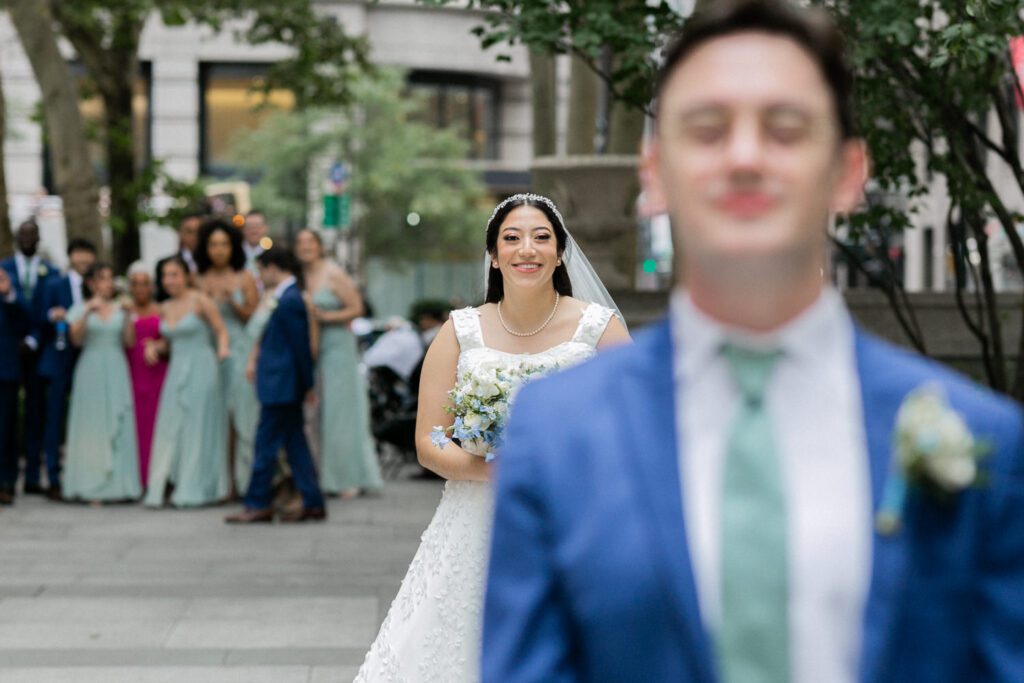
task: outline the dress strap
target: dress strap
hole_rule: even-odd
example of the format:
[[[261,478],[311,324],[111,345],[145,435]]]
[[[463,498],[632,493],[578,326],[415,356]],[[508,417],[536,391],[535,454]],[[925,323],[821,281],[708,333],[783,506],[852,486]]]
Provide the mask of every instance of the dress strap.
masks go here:
[[[480,315],[478,309],[471,307],[452,311],[450,315],[458,341],[463,352],[471,349],[484,347],[482,329],[480,323]]]
[[[613,310],[595,303],[590,303],[581,314],[580,320],[572,341],[586,344],[595,347],[603,334],[614,312]]]

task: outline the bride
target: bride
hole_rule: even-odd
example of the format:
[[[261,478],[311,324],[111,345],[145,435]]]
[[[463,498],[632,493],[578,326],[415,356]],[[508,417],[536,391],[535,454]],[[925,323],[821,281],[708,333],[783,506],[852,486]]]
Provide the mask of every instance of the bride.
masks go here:
[[[476,364],[489,363],[532,374],[577,363],[594,355],[596,349],[630,339],[602,284],[566,229],[552,200],[533,194],[517,194],[498,204],[488,222],[486,241],[487,281],[486,304],[453,312],[430,347],[423,365],[416,429],[417,451],[421,464],[448,480],[440,503],[376,639],[355,679],[356,683],[469,683],[477,681],[484,587],[492,510],[491,465],[467,444],[435,446],[430,434],[435,426],[450,427],[455,418],[444,409],[450,404],[449,394]]]

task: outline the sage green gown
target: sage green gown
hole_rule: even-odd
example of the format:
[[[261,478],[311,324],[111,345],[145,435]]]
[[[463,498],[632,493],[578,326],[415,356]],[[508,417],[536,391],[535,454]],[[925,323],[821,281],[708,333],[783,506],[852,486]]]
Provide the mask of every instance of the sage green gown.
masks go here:
[[[85,335],[81,352],[74,372],[67,426],[63,494],[65,498],[92,501],[130,500],[139,498],[142,493],[140,481],[132,386],[122,336],[125,313],[119,306],[105,322],[94,313],[86,319]],[[68,323],[81,320],[85,308],[80,304],[69,310]]]
[[[255,436],[260,414],[260,405],[256,393],[255,385],[245,377],[245,366],[253,345],[257,343],[268,320],[271,312],[266,306],[265,301],[261,303],[245,325],[244,330],[247,346],[244,357],[240,365],[240,380],[235,383],[235,395],[231,403],[232,420],[236,433],[234,476],[236,491],[242,496],[247,491],[252,472]],[[234,346],[231,354],[235,356]]]
[[[256,424],[252,417],[252,406],[255,405],[255,420],[258,421],[259,407],[254,386],[245,377],[245,368],[252,349],[254,337],[250,333],[248,326],[237,314],[229,302],[221,302],[219,309],[229,335],[230,343],[230,357],[221,363],[222,385],[225,389],[230,423],[235,432],[234,463],[233,475],[237,493],[244,494],[251,474],[253,455],[253,442]],[[232,295],[240,304],[244,297],[243,290],[237,289]]]
[[[170,342],[170,361],[159,405],[152,449],[148,487],[144,502],[149,506],[162,506],[166,483],[174,483],[171,504],[182,507],[210,504],[225,499],[230,488],[227,458],[228,440],[228,418],[226,400],[214,340],[208,325],[193,312],[188,312],[173,328],[161,322],[161,333]]]
[[[374,442],[370,431],[369,410],[366,383],[358,368],[359,359],[356,339],[345,325],[325,325],[321,326],[317,371],[320,394],[320,482],[323,492],[336,493],[351,489],[378,490],[382,488],[382,480]],[[332,291],[322,288],[314,294],[313,301],[318,308],[325,310],[339,310],[343,305]]]

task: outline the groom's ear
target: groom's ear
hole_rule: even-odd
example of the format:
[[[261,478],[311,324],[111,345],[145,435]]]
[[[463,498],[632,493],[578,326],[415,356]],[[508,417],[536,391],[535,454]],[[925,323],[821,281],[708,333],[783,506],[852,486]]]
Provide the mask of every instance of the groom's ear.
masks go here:
[[[656,141],[651,139],[645,141],[640,160],[638,172],[641,187],[643,191],[643,200],[642,213],[649,216],[666,213],[668,209],[667,198],[661,176]]]

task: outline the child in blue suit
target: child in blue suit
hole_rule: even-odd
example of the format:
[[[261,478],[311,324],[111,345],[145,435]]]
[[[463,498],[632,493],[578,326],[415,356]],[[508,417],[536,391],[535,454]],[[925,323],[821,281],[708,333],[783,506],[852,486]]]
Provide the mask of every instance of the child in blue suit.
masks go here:
[[[253,472],[242,512],[225,518],[228,523],[272,522],[274,516],[272,482],[279,450],[285,448],[295,485],[302,495],[303,507],[300,511],[283,515],[281,521],[292,522],[326,519],[326,511],[315,468],[304,431],[302,403],[313,386],[313,352],[307,310],[293,272],[291,255],[287,251],[274,247],[257,256],[261,279],[270,296],[271,315],[249,361],[247,373],[255,382],[261,410],[256,436]]]

